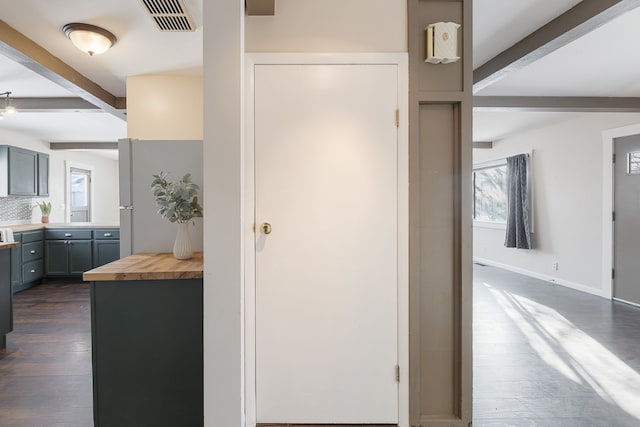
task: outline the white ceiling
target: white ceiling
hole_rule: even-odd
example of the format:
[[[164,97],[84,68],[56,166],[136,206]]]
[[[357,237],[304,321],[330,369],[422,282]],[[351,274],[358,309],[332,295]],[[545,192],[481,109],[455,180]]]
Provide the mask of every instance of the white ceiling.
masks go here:
[[[43,47],[66,63],[116,96],[126,97],[126,77],[143,74],[202,74],[202,14],[203,0],[185,0],[186,7],[196,26],[196,31],[186,33],[160,32],[146,12],[141,0],[110,0],[106,1],[86,0],[44,1],[40,0],[22,0],[18,1],[3,1],[1,19],[14,28]],[[90,57],[74,47],[61,30],[69,22],[81,22],[100,26],[112,32],[119,39],[114,46],[104,54]]]
[[[146,74],[202,74],[202,14],[203,0],[184,0],[198,29],[193,33],[161,33],[143,8],[141,0],[111,0],[107,1],[71,0],[60,1],[21,0],[3,2],[1,19],[116,96],[126,96],[126,76]],[[478,95],[619,96],[640,96],[640,51],[632,45],[640,37],[640,9],[629,13],[518,71],[479,92]],[[581,0],[474,0],[474,67],[479,66],[577,4]],[[105,113],[32,113],[22,112],[0,122],[0,127],[22,132],[47,141],[113,141],[126,136],[126,124]],[[522,130],[542,126],[567,116],[555,113],[535,113],[475,112],[474,117],[474,140],[495,140]],[[49,96],[66,97],[72,94],[21,66],[0,57],[0,92],[10,89],[15,97]],[[119,37],[116,45],[103,55],[90,57],[77,50],[62,33],[61,28],[68,22],[84,22],[104,27]]]
[[[573,96],[596,97],[640,97],[640,51],[635,46],[635,41],[640,39],[640,8],[619,17],[588,34],[511,74],[475,94],[479,96]],[[474,0],[474,64],[479,65],[516,43],[520,39],[578,3],[574,0]],[[474,141],[497,140],[521,131],[547,125],[575,116],[574,113],[508,112],[475,112],[474,113]]]
[[[2,2],[2,20],[114,95],[120,97],[126,97],[126,77],[145,74],[169,74],[202,75],[202,14],[203,0],[184,0],[188,11],[196,27],[196,31],[187,33],[164,33],[159,31],[140,0],[111,0],[107,1],[71,0],[59,1],[22,0]],[[34,113],[24,111],[0,121],[0,128],[22,133],[43,141],[89,142],[114,141],[127,136],[126,122],[106,113]],[[11,91],[13,97],[76,97],[72,93],[20,65],[0,56],[0,92]],[[110,50],[99,56],[90,57],[75,48],[62,32],[62,27],[69,22],[82,22],[100,26],[112,32],[119,39]]]
[[[474,52],[473,67],[475,69],[539,28],[577,4],[582,0],[473,0],[473,48]]]

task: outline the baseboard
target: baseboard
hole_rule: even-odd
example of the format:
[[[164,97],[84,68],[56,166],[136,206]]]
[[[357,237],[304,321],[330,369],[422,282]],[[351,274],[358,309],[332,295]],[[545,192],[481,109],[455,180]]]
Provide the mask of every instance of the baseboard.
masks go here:
[[[610,299],[602,290],[593,288],[592,287],[546,275],[520,268],[486,259],[477,257],[473,257],[474,262],[499,268],[551,283],[556,284],[575,290],[583,292],[607,299]]]

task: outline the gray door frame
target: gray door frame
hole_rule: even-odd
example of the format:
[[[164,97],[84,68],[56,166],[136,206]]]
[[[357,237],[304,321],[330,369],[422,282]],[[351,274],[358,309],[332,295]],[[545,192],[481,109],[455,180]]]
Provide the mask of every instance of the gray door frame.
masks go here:
[[[614,238],[613,219],[612,215],[614,210],[614,169],[613,164],[614,142],[616,138],[640,134],[640,123],[622,127],[606,130],[602,132],[603,149],[603,171],[602,176],[603,180],[602,207],[602,262],[601,285],[601,296],[608,299],[613,299],[613,281],[612,274],[614,263]]]

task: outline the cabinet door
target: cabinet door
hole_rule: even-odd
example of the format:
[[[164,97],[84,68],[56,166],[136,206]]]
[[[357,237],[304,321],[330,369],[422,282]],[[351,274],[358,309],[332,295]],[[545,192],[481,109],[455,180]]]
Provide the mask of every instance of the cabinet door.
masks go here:
[[[38,173],[38,196],[49,196],[49,155],[42,153],[37,153]]]
[[[69,240],[68,246],[69,260],[69,275],[80,275],[86,271],[92,269],[92,240]]]
[[[69,261],[67,240],[47,240],[45,243],[45,276],[61,276],[68,275],[68,269]]]
[[[37,196],[37,174],[38,168],[36,152],[15,147],[8,147],[8,167],[9,171],[8,190],[8,195],[21,196]]]
[[[4,335],[12,330],[12,297],[10,272],[10,252],[6,250],[0,250],[0,348],[4,348],[5,340]]]
[[[20,247],[10,249],[11,265],[11,282],[14,293],[21,290],[22,280],[22,248]],[[22,241],[22,233],[15,233],[14,238],[17,243]]]
[[[93,268],[95,268],[119,259],[120,249],[119,240],[94,240],[93,245]]]
[[[30,262],[24,263],[22,267],[22,275],[24,288],[30,287],[29,284],[41,279],[43,276],[43,261],[41,259]]]

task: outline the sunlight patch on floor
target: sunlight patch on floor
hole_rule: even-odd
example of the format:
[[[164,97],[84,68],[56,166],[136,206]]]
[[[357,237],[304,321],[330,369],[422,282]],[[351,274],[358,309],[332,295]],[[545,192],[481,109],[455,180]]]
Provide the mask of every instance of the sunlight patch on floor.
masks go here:
[[[603,400],[618,406],[631,415],[640,420],[640,375],[601,344],[578,328],[567,319],[555,310],[525,297],[494,288],[490,284],[484,283],[511,319],[526,337],[532,347],[543,361],[571,380],[579,384],[589,384]]]

